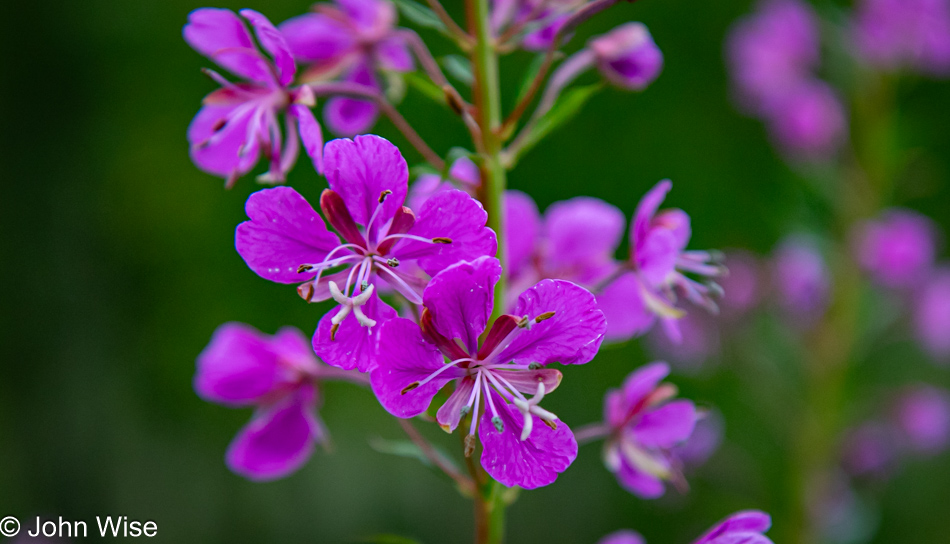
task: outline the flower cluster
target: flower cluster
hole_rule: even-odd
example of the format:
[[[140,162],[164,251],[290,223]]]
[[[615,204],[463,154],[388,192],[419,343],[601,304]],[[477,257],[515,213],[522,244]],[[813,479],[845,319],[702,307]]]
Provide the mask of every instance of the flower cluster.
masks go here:
[[[764,513],[759,511],[744,511],[733,514],[716,525],[691,544],[772,544],[771,540],[763,535],[771,526],[771,517]],[[597,543],[600,544],[647,544],[642,536],[631,530],[621,530],[606,536]]]

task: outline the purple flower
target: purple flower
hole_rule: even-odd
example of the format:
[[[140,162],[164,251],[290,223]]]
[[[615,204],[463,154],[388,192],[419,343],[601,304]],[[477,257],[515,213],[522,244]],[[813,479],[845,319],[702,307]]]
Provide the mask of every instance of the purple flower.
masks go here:
[[[947,333],[950,329],[950,269],[940,269],[934,273],[917,296],[914,309],[914,318],[915,332],[918,340],[927,351],[937,360],[944,361],[950,358],[950,337]]]
[[[283,35],[260,13],[246,8],[239,13],[253,26],[257,40],[271,58],[267,57],[259,50],[242,20],[229,9],[202,8],[192,12],[183,30],[184,39],[196,50],[247,81],[235,85],[209,69],[208,74],[223,87],[206,96],[202,108],[189,126],[188,135],[192,160],[201,170],[226,178],[226,186],[231,187],[237,178],[251,170],[262,154],[270,160],[269,171],[257,179],[263,182],[282,182],[296,161],[301,140],[317,171],[322,171],[322,136],[320,127],[309,108],[315,104],[314,96],[307,86],[291,88],[296,68]],[[285,143],[277,116],[280,111],[287,111]]]
[[[654,329],[647,336],[650,352],[660,358],[671,362],[676,369],[681,372],[696,372],[710,359],[716,357],[720,350],[720,335],[716,323],[710,316],[699,313],[689,313],[678,320],[678,326],[682,337],[680,341],[675,341],[662,331]]]
[[[810,322],[822,314],[828,302],[831,286],[829,272],[822,256],[812,240],[801,236],[793,236],[782,242],[775,253],[773,264],[773,279],[778,296],[780,305],[795,318],[805,323]]]
[[[597,544],[646,544],[646,542],[640,534],[630,530],[621,530],[607,535],[600,540]]]
[[[902,288],[913,287],[928,274],[934,261],[936,232],[932,223],[928,218],[910,210],[892,209],[883,213],[879,219],[866,221],[857,227],[855,238],[855,251],[859,264],[880,284],[894,288]]]
[[[673,450],[675,455],[688,467],[696,467],[704,464],[719,448],[723,440],[725,423],[723,417],[719,411],[713,408],[698,412],[695,426],[687,441],[677,446]]]
[[[640,368],[629,375],[620,390],[610,390],[605,397],[604,416],[608,437],[604,450],[604,462],[627,490],[643,498],[656,498],[664,494],[664,480],[671,480],[678,484],[683,482],[678,460],[673,453],[673,448],[689,438],[697,418],[693,402],[686,400],[669,401],[676,393],[676,387],[659,382],[669,374],[669,366],[662,362],[655,362]]]
[[[894,416],[896,424],[908,446],[914,451],[930,454],[937,453],[947,448],[950,443],[950,393],[943,389],[927,385],[921,385],[904,392],[898,400]]]
[[[495,234],[484,225],[488,217],[479,203],[461,191],[444,191],[426,201],[418,215],[403,205],[408,189],[408,166],[397,148],[386,140],[371,134],[328,142],[324,151],[328,189],[323,191],[319,204],[327,221],[338,234],[328,231],[325,223],[301,195],[288,186],[263,190],[249,196],[245,209],[250,220],[237,226],[235,247],[250,268],[262,277],[279,283],[299,283],[298,292],[308,303],[333,299],[340,305],[321,319],[312,342],[318,356],[331,365],[366,372],[372,364],[375,351],[374,324],[395,317],[395,312],[378,298],[377,288],[394,291],[413,304],[422,304],[422,293],[429,276],[456,262],[496,252]]]
[[[663,55],[655,43],[647,27],[641,23],[633,22],[619,26],[602,36],[590,40],[589,47],[594,53],[598,69],[607,80],[620,87],[631,90],[643,90],[658,77],[663,65]]]
[[[830,86],[818,79],[808,79],[801,82],[776,99],[774,108],[769,111],[767,118],[772,135],[778,146],[792,158],[813,161],[826,160],[839,148],[846,133],[847,123],[844,108],[838,96]]]
[[[950,74],[950,3],[946,0],[862,0],[858,5],[854,23],[853,36],[859,54],[865,62],[876,68],[891,71],[904,68],[945,77]]]
[[[530,51],[541,51],[550,47],[557,34],[567,21],[572,11],[583,4],[585,0],[492,0],[490,19],[494,32],[501,34],[507,27],[518,26],[524,29],[521,41],[521,46]]]
[[[447,190],[460,189],[473,196],[481,183],[480,173],[476,164],[466,157],[461,157],[452,164],[449,173],[449,179],[444,179],[438,174],[421,174],[410,187],[407,199],[411,208],[421,208],[425,201],[437,193]]]
[[[771,519],[769,515],[760,511],[750,510],[735,513],[725,519],[711,529],[692,544],[773,544],[771,540],[763,534],[771,527]]]
[[[687,272],[708,279],[723,274],[722,267],[713,263],[714,255],[707,251],[686,251],[691,233],[689,216],[683,210],[671,209],[656,212],[673,184],[665,179],[652,188],[638,204],[630,229],[630,258],[628,264],[630,271],[620,275],[598,294],[598,303],[608,319],[607,341],[621,341],[646,332],[658,316],[669,337],[678,343],[682,338],[676,321],[686,313],[674,304],[678,292],[690,302],[714,312],[718,309],[712,297],[721,291],[716,284],[699,282],[687,276]]]
[[[819,33],[815,15],[807,3],[796,0],[767,0],[760,3],[757,12],[740,20],[730,32],[727,42],[727,54],[731,75],[741,101],[749,110],[758,113],[771,109],[776,98],[784,95],[789,89],[808,77],[819,61]]]
[[[341,76],[343,80],[376,88],[380,87],[376,74],[378,70],[401,72],[413,70],[414,63],[405,40],[395,28],[396,12],[394,5],[387,0],[336,0],[334,4],[316,4],[314,12],[293,18],[280,25],[295,59],[310,66],[302,78],[308,82]],[[324,113],[327,125],[337,134],[349,136],[364,132],[372,126],[378,114],[378,107],[373,102],[343,97],[334,97],[328,101]]]
[[[894,434],[892,429],[887,425],[873,420],[860,425],[848,432],[845,436],[843,448],[843,468],[852,475],[857,476],[873,475],[884,476],[890,472],[896,462],[897,454]]]
[[[425,289],[421,325],[399,317],[384,324],[380,332],[378,363],[369,373],[373,390],[383,406],[395,416],[409,419],[426,411],[434,396],[447,384],[454,381],[454,390],[438,411],[436,419],[446,432],[452,432],[468,414],[472,415],[466,442],[468,456],[474,449],[476,429],[483,448],[480,463],[494,479],[509,487],[516,485],[528,489],[548,485],[574,461],[578,447],[570,429],[557,416],[539,406],[539,402],[559,385],[561,372],[544,367],[553,362],[582,365],[594,357],[602,341],[605,322],[591,294],[579,286],[560,280],[544,280],[522,293],[512,312],[488,323],[493,307],[493,289],[502,272],[498,259],[482,257],[474,261],[457,263],[436,275]]]
[[[315,411],[318,401],[317,382],[322,379],[352,379],[336,369],[330,368],[317,360],[307,340],[296,328],[283,328],[274,336],[264,335],[249,325],[227,322],[216,330],[210,343],[198,357],[194,386],[198,394],[206,400],[232,406],[256,406],[256,412],[249,424],[244,427],[229,447],[226,458],[228,466],[235,472],[253,480],[268,480],[285,476],[301,467],[311,455],[315,444],[323,442],[327,434]]]
[[[725,259],[728,269],[728,273],[721,277],[718,282],[721,286],[723,291],[720,301],[723,317],[730,319],[737,319],[751,311],[759,302],[762,296],[762,273],[761,266],[756,256],[744,250],[727,250]]]

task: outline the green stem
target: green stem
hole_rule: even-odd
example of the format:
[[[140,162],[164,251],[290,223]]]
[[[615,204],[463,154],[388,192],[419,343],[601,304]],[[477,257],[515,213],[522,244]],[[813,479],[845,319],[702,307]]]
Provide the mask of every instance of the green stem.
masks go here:
[[[475,78],[473,89],[478,122],[481,128],[482,146],[482,186],[479,196],[488,214],[488,225],[497,235],[497,256],[501,262],[503,271],[507,269],[505,261],[506,252],[505,248],[504,193],[506,189],[506,172],[500,157],[503,142],[498,134],[502,117],[497,53],[489,22],[489,0],[466,0],[470,33],[475,37],[475,46],[472,51],[472,62]],[[504,272],[495,287],[495,299],[493,319],[504,313],[507,278]]]

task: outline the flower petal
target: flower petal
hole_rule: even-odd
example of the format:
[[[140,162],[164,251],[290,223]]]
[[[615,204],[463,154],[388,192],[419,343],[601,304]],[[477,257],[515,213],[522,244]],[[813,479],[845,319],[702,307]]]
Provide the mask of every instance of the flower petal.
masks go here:
[[[620,276],[608,285],[597,298],[598,308],[602,310],[605,315],[607,326],[605,337],[608,342],[622,342],[645,333],[652,327],[657,317],[646,305],[642,297],[642,286],[635,273],[630,272]]]
[[[296,71],[296,66],[288,44],[282,34],[263,14],[251,9],[244,9],[239,12],[253,27],[258,41],[261,45],[273,58],[278,73],[280,85],[285,87],[292,82]]]
[[[395,416],[405,418],[413,417],[425,411],[438,391],[449,382],[462,376],[464,372],[457,368],[449,368],[425,384],[413,387],[446,364],[443,355],[435,346],[424,339],[418,326],[410,320],[403,318],[394,318],[384,324],[380,331],[379,340],[379,353],[377,364],[370,372],[370,378],[373,391],[384,408]]]
[[[537,393],[539,383],[544,383],[545,387],[545,395],[555,390],[561,382],[563,376],[559,370],[545,368],[534,370],[519,370],[515,371],[499,370],[494,371],[496,375],[504,379],[513,386],[520,392],[533,395]]]
[[[249,135],[249,125],[256,112],[253,107],[243,103],[211,104],[203,106],[189,126],[187,134],[190,146],[190,154],[195,165],[205,172],[225,178],[240,176],[248,172],[257,164],[260,154],[260,148],[256,133]]]
[[[367,317],[378,322],[374,327],[363,327],[352,312],[341,322],[331,341],[332,319],[343,307],[338,307],[324,315],[319,323],[312,340],[313,348],[318,357],[329,365],[348,370],[357,369],[361,372],[369,372],[375,365],[379,330],[386,321],[397,317],[396,311],[379,299],[375,292],[361,309]]]
[[[341,22],[327,15],[310,13],[289,19],[278,26],[284,36],[293,56],[302,62],[321,65],[335,64],[344,58],[356,46],[354,33]]]
[[[630,373],[625,380],[622,389],[624,402],[629,409],[642,402],[649,394],[653,392],[664,378],[669,375],[670,369],[669,365],[664,362],[654,362],[643,366]]]
[[[321,128],[309,107],[302,104],[292,104],[289,108],[289,113],[298,119],[298,130],[306,152],[311,159],[317,173],[322,174],[324,170],[323,165],[323,152],[324,142]]]
[[[622,459],[620,469],[615,474],[621,486],[630,492],[644,499],[650,499],[657,498],[663,495],[665,491],[665,487],[662,480],[645,472],[639,470],[632,466],[626,459]]]
[[[376,219],[377,228],[389,221],[404,202],[408,189],[408,167],[398,148],[383,138],[373,135],[362,135],[352,140],[346,139],[332,140],[326,144],[324,152],[325,169],[330,188],[341,196],[354,221],[364,227],[378,207],[382,207]],[[392,191],[380,205],[380,198],[384,191]]]
[[[285,476],[300,468],[310,457],[315,443],[324,439],[325,434],[313,411],[315,404],[315,390],[311,385],[301,387],[296,393],[275,405],[258,411],[248,425],[244,427],[229,447],[226,457],[228,466],[235,472],[252,480],[271,480]]]
[[[552,484],[559,473],[567,469],[577,456],[578,447],[570,428],[564,423],[558,420],[556,429],[551,429],[535,415],[531,433],[525,441],[519,440],[525,419],[517,408],[508,404],[493,390],[489,390],[504,427],[500,433],[491,422],[492,411],[485,409],[478,431],[483,448],[481,464],[491,477],[508,487],[519,486],[526,489],[532,489]]]
[[[377,106],[373,101],[336,96],[327,101],[324,111],[324,118],[331,131],[339,135],[348,137],[368,131],[375,123],[379,110]],[[365,63],[359,63],[342,78],[346,81],[356,83],[379,90],[379,85],[373,73]]]
[[[420,267],[430,275],[434,275],[449,266],[461,261],[470,261],[483,256],[495,256],[497,248],[495,233],[486,226],[487,214],[478,201],[462,191],[453,189],[440,191],[430,197],[423,205],[409,234],[429,239],[438,238],[448,238],[450,243],[428,243],[407,239],[393,247],[392,253],[402,260],[416,259]]]
[[[507,234],[506,245],[508,270],[512,277],[518,276],[522,269],[530,264],[529,260],[534,253],[541,227],[540,215],[537,206],[531,197],[519,191],[511,190],[505,192],[505,229]]]
[[[635,532],[630,530],[621,530],[607,535],[600,540],[597,544],[646,544],[646,542],[642,537],[642,536]]]
[[[769,515],[760,511],[750,510],[735,513],[723,520],[694,542],[693,544],[722,544],[729,542],[719,538],[731,534],[748,534],[765,533],[771,526],[771,519]],[[766,539],[762,541],[748,540],[749,544],[770,543],[770,540]]]
[[[608,275],[615,268],[613,256],[623,235],[626,219],[619,209],[599,199],[587,197],[578,197],[551,205],[545,213],[545,230],[547,239],[546,258],[550,269],[571,272],[557,277],[589,285]]]
[[[377,43],[374,52],[380,68],[398,72],[405,72],[412,71],[414,67],[414,61],[412,56],[404,39],[401,36],[395,35],[387,38]]]
[[[250,220],[242,223],[236,228],[235,245],[238,252],[253,271],[265,279],[281,283],[294,283],[304,281],[315,276],[315,272],[297,273],[300,264],[318,264],[340,243],[336,235],[328,231],[322,219],[299,193],[288,187],[275,187],[253,193],[248,199],[245,209]]]
[[[634,429],[634,434],[637,442],[645,447],[670,448],[686,440],[692,433],[696,420],[695,408],[692,402],[687,400],[677,400],[669,403],[657,409],[644,413]]]
[[[188,22],[183,29],[183,36],[186,42],[197,51],[233,73],[261,83],[273,83],[273,77],[268,62],[259,52],[242,20],[232,10],[213,8],[201,8],[191,12],[188,17]]]
[[[675,234],[670,230],[659,228],[654,228],[647,233],[644,240],[638,247],[636,265],[640,272],[640,276],[649,286],[657,288],[666,284],[669,277],[675,270],[676,262],[680,252]]]
[[[213,335],[211,341],[198,357],[194,386],[198,394],[206,400],[231,404],[246,404],[254,401],[273,390],[280,381],[281,371],[277,353],[272,349],[270,339],[251,326],[233,322],[220,325]]]
[[[454,431],[458,425],[462,417],[462,408],[467,405],[473,389],[474,384],[474,380],[468,376],[456,382],[455,389],[443,405],[439,408],[436,418],[443,430],[450,433]]]
[[[630,231],[631,258],[632,262],[637,260],[637,252],[651,226],[655,214],[665,198],[666,194],[672,189],[672,183],[668,180],[663,180],[657,184],[646,193],[639,203],[636,209]]]
[[[603,312],[597,309],[594,296],[587,290],[568,281],[544,279],[520,295],[512,314],[527,317],[533,321],[526,329],[521,331],[497,357],[500,362],[512,361],[518,364],[529,364],[533,362],[544,364],[559,362],[563,364],[582,364],[590,361],[596,354],[603,339],[606,323]],[[536,323],[538,317],[554,311],[553,316]]]
[[[423,304],[430,314],[436,332],[450,340],[459,339],[465,346],[469,355],[477,354],[478,347],[478,338],[485,329],[493,308],[494,287],[502,272],[500,264],[494,257],[483,257],[471,262],[460,262],[444,270],[432,278],[423,295]]]

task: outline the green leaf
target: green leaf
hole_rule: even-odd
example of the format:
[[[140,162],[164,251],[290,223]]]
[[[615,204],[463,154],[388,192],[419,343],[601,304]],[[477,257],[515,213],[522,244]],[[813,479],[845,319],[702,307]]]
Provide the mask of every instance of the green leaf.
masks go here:
[[[415,89],[425,96],[442,105],[448,107],[445,97],[444,91],[433,83],[428,78],[414,72],[404,74],[404,79],[409,86]]]
[[[377,452],[409,458],[414,458],[422,462],[425,466],[432,467],[432,464],[419,447],[414,443],[408,440],[389,440],[378,437],[373,437],[369,439],[370,446]],[[434,451],[443,463],[457,470],[457,468],[451,458],[442,450],[436,446],[433,446]],[[441,474],[441,470],[437,471]]]
[[[515,103],[520,103],[528,93],[532,83],[537,76],[543,63],[545,55],[543,52],[535,56],[528,68],[521,84]]]
[[[417,25],[422,27],[435,29],[444,34],[449,35],[448,29],[435,13],[430,9],[412,0],[394,0],[394,1],[400,12],[404,17]]]
[[[515,161],[553,131],[573,118],[581,109],[586,102],[604,87],[603,82],[590,85],[571,88],[562,94],[554,105],[536,124],[533,129],[526,137],[523,144],[517,151],[517,155],[511,158]]]
[[[474,81],[474,77],[470,60],[460,55],[447,55],[441,59],[442,66],[456,79],[460,82],[468,86],[472,85]]]

